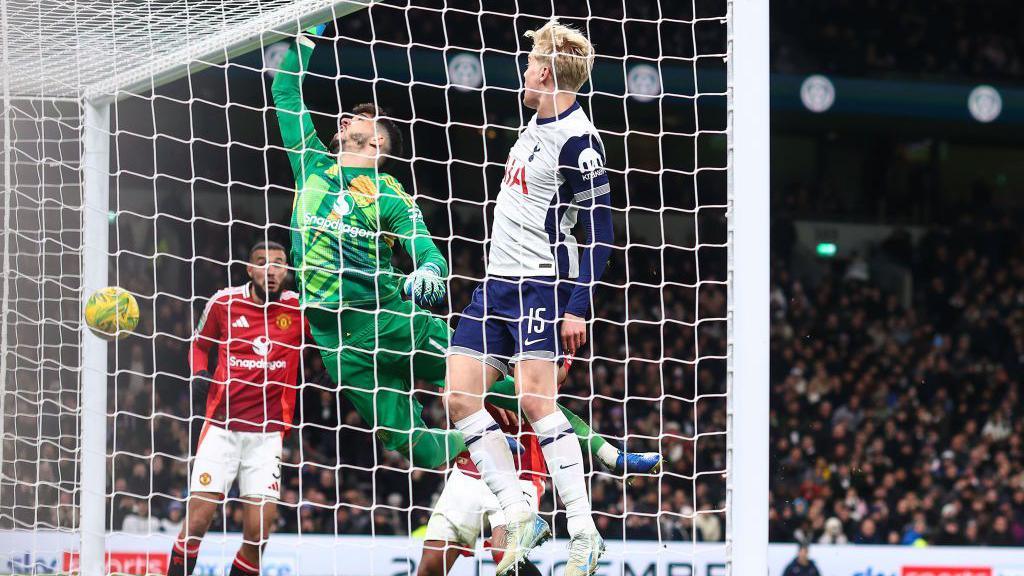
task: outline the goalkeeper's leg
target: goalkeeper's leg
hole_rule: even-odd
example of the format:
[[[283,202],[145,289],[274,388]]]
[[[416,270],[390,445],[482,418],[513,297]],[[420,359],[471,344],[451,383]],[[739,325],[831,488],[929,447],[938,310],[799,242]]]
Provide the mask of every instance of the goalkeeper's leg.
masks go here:
[[[326,351],[322,353],[323,360],[333,380],[341,385],[341,390],[386,449],[396,451],[409,459],[414,466],[426,468],[437,468],[444,465],[465,449],[461,435],[444,430],[428,427],[422,419],[422,406],[411,394],[412,387],[408,370],[395,370],[384,362],[374,360],[375,355],[346,347],[339,353]],[[375,372],[374,363],[378,368]]]
[[[411,394],[412,386],[413,332],[423,322],[415,305],[400,301],[379,310],[377,314],[348,313],[342,318],[337,313],[311,312],[309,316],[314,336],[329,374],[368,425],[373,428],[385,448],[397,451],[407,457],[417,467],[436,468],[445,464],[466,449],[460,434],[427,427],[421,416],[422,406]],[[338,335],[343,329],[345,334],[344,347]]]

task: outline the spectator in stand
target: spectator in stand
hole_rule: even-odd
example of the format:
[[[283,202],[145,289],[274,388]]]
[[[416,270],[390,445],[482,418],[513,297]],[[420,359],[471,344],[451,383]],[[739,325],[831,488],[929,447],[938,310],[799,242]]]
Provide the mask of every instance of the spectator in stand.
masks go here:
[[[995,517],[989,534],[987,539],[987,543],[992,546],[1014,546],[1016,543],[1013,536],[1010,531],[1009,521],[1006,516],[1000,515]]]
[[[830,517],[825,523],[824,532],[817,542],[821,544],[848,544],[848,539],[843,530],[843,525],[840,519],[836,517]]]
[[[180,531],[182,523],[184,519],[184,505],[178,501],[172,501],[167,508],[167,517],[160,519],[160,531],[166,534],[177,535]]]
[[[926,523],[924,512],[916,512],[913,520],[905,529],[902,536],[901,543],[905,545],[918,545],[922,543],[926,545],[928,544],[927,540],[929,533]]]
[[[144,502],[138,499],[132,498],[129,511],[125,516],[121,528],[122,532],[137,534],[146,534],[159,531],[160,527],[160,521],[155,517],[149,514],[148,507]]]
[[[854,543],[859,544],[881,544],[882,540],[877,531],[876,525],[873,519],[867,518],[861,522],[858,533],[854,539]]]
[[[963,542],[963,537],[961,534],[960,525],[956,518],[951,517],[943,519],[939,533],[933,539],[931,544],[938,545],[961,545]]]

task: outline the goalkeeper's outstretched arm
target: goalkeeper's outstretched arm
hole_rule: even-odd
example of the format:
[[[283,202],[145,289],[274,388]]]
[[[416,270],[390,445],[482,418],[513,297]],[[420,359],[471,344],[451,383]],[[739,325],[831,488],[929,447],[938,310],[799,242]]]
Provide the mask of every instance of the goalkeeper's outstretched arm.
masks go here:
[[[301,186],[305,180],[306,168],[315,160],[329,154],[328,150],[317,135],[311,116],[302,99],[302,81],[315,46],[312,39],[303,34],[298,36],[291,44],[282,61],[273,81],[271,90],[283,143],[288,155],[297,186]]]
[[[422,306],[433,306],[444,300],[446,293],[445,279],[449,271],[446,259],[433,241],[418,205],[404,190],[400,183],[389,175],[384,175],[381,180],[388,189],[387,201],[381,203],[382,207],[381,219],[386,229],[396,236],[403,248],[411,257],[416,267],[408,276],[403,288],[407,296]]]

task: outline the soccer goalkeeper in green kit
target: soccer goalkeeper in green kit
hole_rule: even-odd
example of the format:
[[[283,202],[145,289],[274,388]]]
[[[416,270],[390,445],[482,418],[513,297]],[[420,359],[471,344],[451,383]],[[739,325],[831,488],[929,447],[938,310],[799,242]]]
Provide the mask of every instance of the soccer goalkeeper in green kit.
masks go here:
[[[418,206],[395,178],[377,169],[384,159],[401,155],[401,131],[374,104],[360,104],[342,118],[330,150],[320,141],[301,96],[301,82],[315,45],[310,36],[300,35],[287,51],[271,86],[279,127],[296,182],[291,227],[291,254],[301,297],[316,342],[328,372],[386,448],[402,453],[416,466],[431,468],[442,466],[467,449],[459,432],[428,428],[421,418],[422,405],[410,394],[415,377],[443,387],[450,330],[446,322],[420,307],[440,303],[446,296],[447,261],[432,241]],[[624,453],[594,434],[586,423],[562,407],[584,446],[607,468],[619,474],[653,472],[662,463],[659,453]],[[508,410],[518,410],[513,379],[505,378],[490,388],[487,402]],[[408,276],[392,266],[392,252],[396,243],[412,257],[415,268]]]

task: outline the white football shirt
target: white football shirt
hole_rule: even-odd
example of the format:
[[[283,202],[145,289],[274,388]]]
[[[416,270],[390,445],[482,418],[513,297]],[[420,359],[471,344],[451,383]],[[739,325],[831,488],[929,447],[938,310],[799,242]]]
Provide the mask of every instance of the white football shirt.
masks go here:
[[[509,153],[497,199],[487,265],[487,275],[514,277],[556,276],[564,278],[577,278],[579,274],[579,250],[572,231],[577,222],[579,206],[591,203],[593,199],[610,192],[605,166],[604,148],[596,129],[577,102],[568,109],[553,118],[532,118]]]

